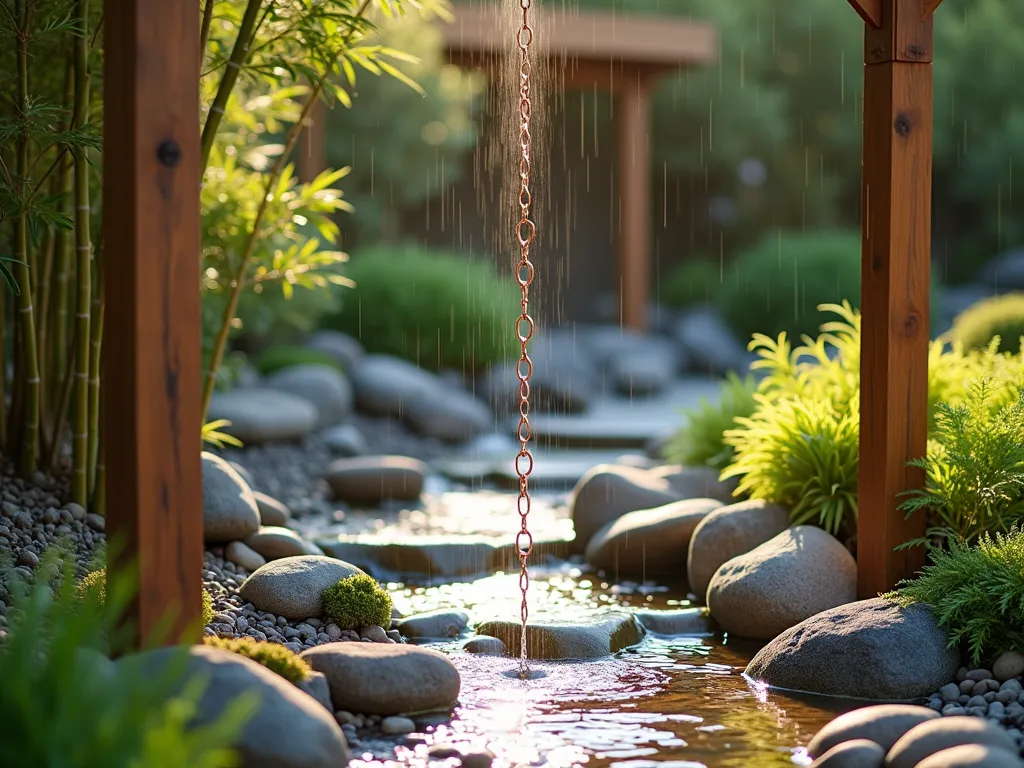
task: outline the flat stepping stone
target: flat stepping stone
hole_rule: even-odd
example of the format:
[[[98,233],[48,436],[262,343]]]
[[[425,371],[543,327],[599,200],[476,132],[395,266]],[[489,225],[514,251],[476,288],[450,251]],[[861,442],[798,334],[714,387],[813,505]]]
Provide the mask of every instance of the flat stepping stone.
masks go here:
[[[581,660],[602,658],[639,643],[644,634],[644,630],[631,613],[608,613],[585,620],[570,622],[535,620],[527,624],[527,651],[529,659],[544,660]],[[498,638],[508,647],[520,648],[521,623],[505,621],[490,621],[476,627],[477,634]]]
[[[635,617],[649,633],[666,637],[693,637],[710,635],[715,633],[715,627],[707,611],[701,608],[691,608],[678,610],[639,610],[634,613]]]
[[[310,401],[290,393],[271,389],[249,388],[214,394],[209,407],[208,421],[224,419],[232,423],[222,430],[247,444],[255,444],[271,442],[289,442],[303,439],[314,431],[320,418],[318,408]]]
[[[565,451],[540,449],[533,451],[534,465],[530,478],[531,488],[565,491],[569,490],[596,464],[614,464],[624,459],[623,451]],[[490,483],[504,489],[518,489],[518,476],[515,469],[514,460],[518,448],[518,444],[500,456],[458,456],[434,463],[434,468],[453,481],[472,485]],[[643,456],[638,452],[633,455],[637,461]]]
[[[418,714],[449,709],[456,704],[461,686],[461,677],[452,662],[443,654],[414,645],[346,642],[322,645],[304,652],[300,655],[316,671],[325,675],[330,686],[332,703],[336,709],[354,713],[385,716]]]
[[[323,612],[321,593],[328,587],[349,576],[362,573],[360,569],[332,557],[311,555],[281,558],[262,566],[252,573],[240,587],[239,592],[242,598],[251,603],[259,610],[295,620],[321,616]]]
[[[428,468],[422,461],[402,456],[373,456],[335,460],[327,469],[326,478],[336,499],[347,502],[355,506],[374,507],[387,500],[413,501],[418,499],[422,491]]]

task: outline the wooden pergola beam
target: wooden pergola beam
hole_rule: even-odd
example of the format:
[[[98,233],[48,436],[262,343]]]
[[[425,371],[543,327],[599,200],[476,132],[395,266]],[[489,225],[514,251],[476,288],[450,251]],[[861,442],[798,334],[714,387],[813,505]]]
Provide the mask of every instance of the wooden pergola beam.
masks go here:
[[[104,115],[104,274],[106,282],[106,335],[103,351],[103,419],[107,472],[107,533],[114,546],[111,570],[131,569],[137,579],[138,595],[127,618],[136,630],[136,643],[177,642],[200,628],[203,553],[200,448],[201,408],[199,230],[199,3],[194,0],[107,0],[105,8]],[[156,635],[161,624],[170,634]]]
[[[898,509],[900,493],[924,486],[923,471],[908,466],[908,461],[925,456],[927,432],[932,155],[932,16],[922,16],[922,0],[881,0],[881,25],[865,27],[862,210],[862,318],[858,548],[858,592],[862,598],[873,597],[914,574],[924,562],[921,548],[897,551],[896,546],[924,534],[924,516],[916,515],[908,520]]]

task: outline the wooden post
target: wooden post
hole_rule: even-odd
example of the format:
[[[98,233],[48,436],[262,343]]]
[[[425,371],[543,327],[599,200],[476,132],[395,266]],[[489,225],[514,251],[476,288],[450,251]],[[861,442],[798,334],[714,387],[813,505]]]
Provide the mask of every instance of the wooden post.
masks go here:
[[[299,179],[304,183],[310,183],[327,168],[326,145],[326,127],[327,111],[323,102],[318,100],[312,109],[306,125],[300,136],[298,161]]]
[[[121,550],[111,569],[132,568],[140,591],[127,619],[135,626],[138,644],[179,641],[190,622],[197,629],[201,612],[201,577],[203,560],[200,437],[199,116],[198,88],[199,4],[193,0],[107,0],[105,16],[104,107],[104,244],[107,336],[103,348],[103,380],[108,536]],[[170,620],[170,636],[154,637],[159,623]]]
[[[651,276],[651,234],[650,227],[651,205],[649,136],[650,84],[645,76],[639,72],[635,75],[628,75],[616,83],[618,99],[616,114],[618,133],[618,181],[621,224],[618,247],[621,317],[622,324],[638,331],[645,331],[647,323],[647,309]]]
[[[862,320],[858,550],[858,591],[861,598],[873,597],[913,574],[923,563],[922,549],[895,551],[898,545],[924,534],[924,518],[919,514],[908,520],[898,509],[900,493],[924,486],[924,472],[907,467],[907,461],[925,456],[927,435],[932,137],[932,18],[924,4],[935,0],[849,0],[867,23],[865,39],[862,213]]]

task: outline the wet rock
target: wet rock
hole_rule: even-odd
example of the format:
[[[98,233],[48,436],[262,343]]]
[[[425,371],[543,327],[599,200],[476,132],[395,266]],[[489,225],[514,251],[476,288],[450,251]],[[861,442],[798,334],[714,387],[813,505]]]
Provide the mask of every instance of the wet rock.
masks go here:
[[[441,389],[441,385],[437,377],[408,361],[388,355],[365,355],[353,367],[350,375],[354,387],[357,405],[363,411],[373,415],[403,417],[411,404],[425,397],[429,397]]]
[[[628,512],[664,506],[681,498],[668,481],[650,471],[615,465],[606,464],[596,466],[584,475],[577,484],[572,495],[571,512],[576,538],[576,545],[581,551],[600,529]]]
[[[419,434],[449,443],[463,443],[494,428],[495,420],[490,408],[473,395],[461,389],[448,388],[435,390],[430,396],[424,395],[412,402],[404,415],[406,423]]]
[[[258,664],[237,654],[196,644],[183,651],[179,648],[162,649],[124,658],[116,663],[120,666],[129,665],[139,674],[157,676],[184,653],[187,657],[186,673],[180,677],[181,683],[200,675],[209,680],[198,706],[197,725],[213,723],[238,696],[252,692],[257,696],[258,708],[234,744],[245,768],[334,768],[347,764],[349,755],[345,737],[332,716],[317,702],[292,684]]]
[[[382,579],[398,576],[463,577],[478,575],[504,567],[507,553],[511,562],[513,552],[511,546],[500,547],[492,540],[476,540],[467,536],[420,536],[398,541],[388,541],[372,535],[354,537],[341,537],[319,541],[320,546],[331,555],[359,566]]]
[[[608,613],[577,622],[531,621],[527,627],[527,650],[529,658],[543,660],[594,659],[608,656],[622,649],[636,644],[643,638],[644,630],[631,613]],[[519,647],[521,626],[518,622],[502,621],[490,621],[476,627],[478,634],[497,637],[508,647]]]
[[[734,500],[733,494],[737,486],[736,480],[723,481],[719,480],[717,471],[707,467],[688,467],[676,465],[665,465],[653,468],[653,475],[666,479],[681,499],[709,498],[719,501],[722,505],[731,504]]]
[[[716,310],[707,306],[701,306],[685,312],[676,323],[674,330],[674,336],[687,352],[695,370],[715,374],[721,374],[731,371],[741,371],[746,367],[747,357],[745,349],[728,328]]]
[[[245,539],[245,544],[269,561],[287,557],[309,554],[307,543],[294,531],[288,528],[273,526],[263,526],[255,533]]]
[[[787,630],[764,647],[746,667],[746,675],[776,688],[877,701],[904,701],[926,696],[954,677],[959,663],[959,651],[947,647],[948,638],[927,607],[917,604],[904,608],[880,598],[840,606],[816,615]],[[850,659],[857,659],[857,674],[850,674]]]
[[[490,768],[494,759],[494,755],[488,751],[464,754],[461,760],[461,768]]]
[[[318,672],[311,672],[307,679],[297,684],[300,689],[316,701],[330,713],[334,712],[333,704],[331,699],[329,686],[326,677],[322,674]]]
[[[594,567],[608,570],[617,576],[637,576],[644,577],[648,574],[681,573],[685,567],[684,559],[692,533],[700,522],[712,511],[722,505],[714,499],[687,499],[651,509],[629,512],[606,525],[591,538],[586,548],[586,561]]]
[[[317,428],[331,427],[342,422],[352,413],[354,398],[351,385],[344,375],[331,366],[315,364],[302,364],[289,367],[274,374],[267,380],[266,386],[272,389],[282,391],[302,398],[310,402],[316,407],[318,414]]]
[[[456,638],[468,627],[469,617],[467,613],[456,611],[441,610],[413,616],[399,621],[395,628],[403,635],[411,639],[447,639]]]
[[[390,735],[402,735],[415,732],[416,728],[414,721],[405,717],[395,716],[391,716],[383,719],[380,724],[381,731],[385,734]]]
[[[531,381],[531,412],[540,413],[578,414],[586,411],[594,395],[594,378],[597,374],[588,363],[578,368],[571,363],[572,357],[555,360],[543,350],[530,349],[530,356],[534,363],[534,369]],[[502,363],[492,365],[478,381],[477,390],[499,414],[512,413],[518,406],[518,381],[515,363]]]
[[[1024,674],[1024,653],[1010,651],[1001,654],[993,665],[993,675],[999,682],[1004,682]]]
[[[714,633],[715,629],[710,617],[706,610],[701,608],[691,608],[679,610],[639,610],[634,613],[635,617],[648,632],[657,635],[672,637],[684,636],[688,637],[709,635]]]
[[[883,749],[883,755],[911,728],[939,717],[937,713],[928,708],[914,705],[888,704],[856,709],[839,716],[819,730],[807,745],[808,754],[817,758],[843,742],[864,739],[872,741]]]
[[[896,742],[887,755],[886,764],[891,768],[913,768],[930,756],[945,750],[962,745],[983,745],[1004,749],[1012,753],[1016,753],[1016,744],[1005,730],[977,717],[943,717],[923,723],[911,729]]]
[[[329,356],[346,371],[351,371],[355,365],[363,356],[365,352],[360,342],[347,334],[332,330],[319,330],[312,334],[305,344],[308,348]]]
[[[320,616],[323,611],[321,594],[324,589],[342,579],[362,571],[342,561],[330,557],[305,555],[285,558],[270,562],[253,572],[240,587],[239,593],[243,599],[253,604],[257,609],[290,619],[301,619]]]
[[[435,651],[411,645],[364,643],[331,643],[303,652],[302,656],[313,669],[326,675],[335,707],[346,711],[386,716],[411,714],[447,709],[456,704],[461,683],[458,671],[447,657]]]
[[[504,642],[497,638],[488,636],[478,636],[466,641],[462,647],[466,652],[478,655],[489,655],[502,656],[507,655],[508,651]]]
[[[1024,763],[1017,754],[1017,750],[1009,750],[989,745],[969,744],[946,749],[931,755],[917,764],[916,768],[1021,768]]]
[[[333,455],[341,457],[350,457],[363,456],[370,453],[369,444],[359,428],[352,424],[342,424],[323,431],[319,436]]]
[[[786,529],[789,523],[789,512],[781,506],[757,500],[737,503],[713,511],[698,525],[690,539],[687,567],[689,587],[701,602],[705,601],[708,587],[715,572],[725,563],[733,558],[746,553],[773,538]]]
[[[885,752],[878,744],[866,739],[858,739],[841,743],[824,753],[811,764],[811,768],[882,768],[884,764]]]
[[[254,495],[260,516],[261,523],[265,526],[286,526],[291,517],[291,511],[285,504],[261,492],[255,491]],[[251,481],[247,481],[251,485]]]
[[[250,572],[255,571],[267,562],[263,556],[253,550],[241,541],[233,541],[228,544],[225,550],[225,556],[227,560],[237,565]]]
[[[285,392],[261,388],[252,388],[216,393],[211,400],[208,418],[210,421],[224,419],[232,423],[223,430],[248,445],[268,442],[301,440],[309,435],[315,428],[319,417],[317,408],[306,399]]]
[[[670,344],[665,344],[663,349],[656,346],[632,349],[621,353],[608,361],[609,373],[619,393],[634,397],[655,395],[661,393],[671,385],[681,367],[680,353]]]
[[[416,500],[420,496],[428,467],[421,461],[403,456],[379,456],[358,458],[340,459],[332,463],[327,470],[327,479],[336,499],[358,506],[374,507],[386,500]]]
[[[785,630],[818,613],[856,600],[857,566],[851,554],[840,542],[821,529],[813,526],[798,526],[789,529],[747,553],[733,558],[721,566],[712,578],[707,591],[708,608],[716,623],[731,635],[746,638],[770,640]]]
[[[202,452],[203,518],[204,540],[208,543],[222,543],[243,539],[258,530],[260,517],[253,492],[237,472],[221,458],[210,453]]]

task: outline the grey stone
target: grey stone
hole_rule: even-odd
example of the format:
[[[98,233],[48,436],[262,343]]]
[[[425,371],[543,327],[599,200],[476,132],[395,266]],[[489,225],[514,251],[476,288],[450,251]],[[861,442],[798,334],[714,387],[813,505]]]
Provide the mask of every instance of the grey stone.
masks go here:
[[[978,682],[993,679],[993,673],[986,669],[980,668],[969,671],[967,677],[969,679]]]
[[[943,700],[951,702],[957,701],[961,692],[956,683],[949,683],[941,687],[940,691],[939,691]]]
[[[357,405],[362,410],[372,415],[402,417],[412,403],[432,395],[442,388],[436,376],[403,359],[387,355],[366,355],[361,358],[351,371],[351,380],[354,387]]]
[[[579,354],[573,349],[565,356],[555,356],[550,351],[551,345],[539,345],[537,349],[530,348],[530,356],[534,364],[533,375],[531,379],[531,413],[544,413],[577,414],[585,412],[594,396],[594,381],[598,379],[598,374],[584,354]],[[500,362],[491,366],[478,380],[477,391],[487,400],[498,413],[512,413],[518,406],[518,381],[515,363]]]
[[[331,699],[329,686],[326,677],[321,673],[313,671],[309,673],[307,679],[298,683],[298,687],[322,706],[330,713],[334,713],[334,708]]]
[[[291,511],[286,505],[262,492],[255,491],[254,495],[260,516],[261,524],[265,526],[286,526],[291,517]]]
[[[916,768],[1021,768],[1024,764],[1017,754],[1017,750],[1009,750],[989,745],[969,744],[954,747],[935,753],[918,763]]]
[[[529,658],[547,660],[590,659],[603,658],[638,643],[644,635],[644,630],[631,613],[612,613],[596,615],[586,620],[574,622],[546,621],[530,621],[527,626],[527,650]],[[477,626],[477,633],[499,638],[508,647],[519,647],[521,627],[520,623],[508,621],[490,621]]]
[[[331,330],[319,330],[311,335],[305,344],[308,348],[327,355],[345,370],[350,371],[365,353],[361,343],[356,339],[342,332]]]
[[[253,550],[241,541],[233,541],[226,546],[225,555],[226,559],[250,572],[255,571],[268,562],[263,556]]]
[[[331,452],[336,456],[343,457],[353,457],[367,455],[370,451],[369,445],[363,434],[354,424],[343,424],[327,429],[320,433],[320,438]]]
[[[387,633],[383,627],[377,626],[368,626],[360,628],[359,633],[361,639],[377,643],[385,643],[389,641]]]
[[[420,434],[450,443],[463,443],[494,428],[495,420],[491,409],[475,396],[461,388],[439,386],[422,393],[409,401],[403,415],[404,420],[412,429]]]
[[[1001,291],[1024,289],[1024,248],[1014,248],[1004,252],[985,262],[977,274],[977,282]]]
[[[478,636],[466,641],[462,647],[466,652],[478,655],[489,655],[502,656],[507,655],[508,650],[504,642],[497,638],[488,636]]]
[[[462,768],[490,768],[494,759],[494,755],[488,751],[464,754],[460,762]]]
[[[885,753],[911,728],[939,717],[937,713],[927,708],[913,705],[885,704],[856,709],[839,716],[826,725],[813,736],[806,749],[812,757],[819,757],[841,743],[859,739],[867,739],[879,745]]]
[[[253,492],[237,472],[221,458],[210,453],[202,452],[203,518],[204,540],[208,543],[223,543],[244,539],[258,530],[260,517]]]
[[[719,473],[709,467],[688,467],[676,465],[663,465],[653,468],[652,472],[655,476],[667,480],[669,484],[682,499],[710,498],[719,501],[723,505],[734,503],[734,492],[738,484],[736,480],[719,481]]]
[[[856,599],[857,567],[852,555],[840,542],[821,529],[813,526],[799,526],[789,529],[747,553],[733,558],[721,566],[712,578],[707,591],[707,604],[712,617],[726,632],[739,637],[769,640],[804,620],[829,609],[852,602]]]
[[[319,418],[317,408],[306,399],[281,391],[262,388],[238,389],[227,392],[216,393],[211,400],[208,417],[210,421],[224,419],[232,423],[222,430],[247,444],[300,440],[308,436],[315,428]]]
[[[745,671],[748,676],[776,688],[869,700],[900,701],[927,696],[954,676],[959,662],[959,651],[947,647],[948,638],[927,607],[917,604],[904,608],[880,598],[840,606],[816,615],[787,630],[764,647],[752,660]],[[856,660],[857,674],[850,674],[852,660]]]
[[[327,479],[335,498],[357,506],[373,507],[388,499],[413,501],[420,497],[428,467],[421,461],[412,458],[399,456],[377,456],[370,457],[339,459],[332,463],[327,469]]]
[[[713,634],[715,629],[710,617],[706,610],[701,608],[691,608],[676,610],[637,610],[634,615],[644,628],[649,632],[656,635],[672,637],[684,636],[689,637],[702,636]]]
[[[707,514],[721,506],[721,502],[711,499],[687,499],[651,509],[629,512],[604,526],[590,540],[586,548],[586,561],[595,568],[609,570],[616,576],[637,576],[644,577],[648,574],[682,574],[685,569],[685,556],[692,533]]]
[[[993,666],[993,674],[996,680],[1003,682],[1024,674],[1024,653],[1016,652],[1005,652],[999,656]]]
[[[923,723],[911,729],[896,742],[887,755],[887,765],[891,768],[913,768],[930,756],[947,749],[963,745],[977,744],[1000,748],[1015,752],[1016,746],[1012,738],[1002,729],[992,725],[986,721],[975,717],[945,717]]]
[[[402,735],[415,732],[416,728],[414,721],[406,717],[394,716],[383,718],[380,724],[381,731],[385,734],[392,735]]]
[[[707,306],[701,306],[685,312],[676,323],[673,334],[686,351],[695,370],[716,374],[743,370],[748,359],[743,346],[727,327],[716,310]]]
[[[305,555],[284,558],[270,562],[253,572],[240,587],[239,593],[244,600],[251,603],[259,610],[290,619],[300,619],[319,616],[323,613],[321,594],[324,589],[349,576],[362,573],[359,569],[344,562],[330,557]]]
[[[419,639],[448,639],[457,638],[468,626],[469,618],[468,614],[459,611],[440,610],[417,615],[401,620],[397,623],[396,628],[404,637]]]
[[[323,428],[333,426],[343,422],[352,412],[354,401],[352,386],[344,375],[331,366],[318,364],[303,364],[289,367],[274,374],[267,381],[266,386],[272,389],[282,391],[302,398],[310,402],[316,407],[318,414],[317,428]]]
[[[789,525],[789,512],[781,506],[757,500],[737,503],[713,511],[698,525],[690,539],[687,566],[688,581],[690,588],[700,602],[705,602],[707,590],[712,577],[721,565],[733,558],[748,552],[782,532]]]
[[[661,349],[645,345],[638,348],[623,351],[608,362],[609,372],[617,390],[622,394],[634,397],[655,395],[664,391],[675,380],[677,372],[681,369],[680,352],[668,345]]]
[[[288,528],[276,526],[263,526],[257,532],[245,538],[245,544],[269,561],[287,557],[309,554],[308,545],[296,532]]]
[[[458,671],[447,657],[433,650],[411,645],[348,642],[323,645],[303,652],[302,656],[313,669],[326,675],[330,686],[334,705],[342,710],[383,716],[412,714],[447,709],[456,704],[461,683]]]
[[[857,739],[844,742],[835,746],[823,754],[811,764],[811,768],[882,768],[884,764],[885,752],[878,744],[866,739]]]
[[[237,654],[196,644],[183,652],[180,648],[162,649],[123,658],[117,665],[129,665],[139,674],[158,675],[184,653],[187,663],[185,674],[180,676],[181,686],[186,680],[199,676],[207,678],[208,684],[200,701],[196,721],[197,725],[209,724],[221,715],[231,701],[244,694],[254,694],[258,705],[255,715],[248,721],[234,746],[238,750],[243,768],[336,768],[347,764],[349,755],[345,737],[332,716],[319,704],[292,684],[258,664]]]

